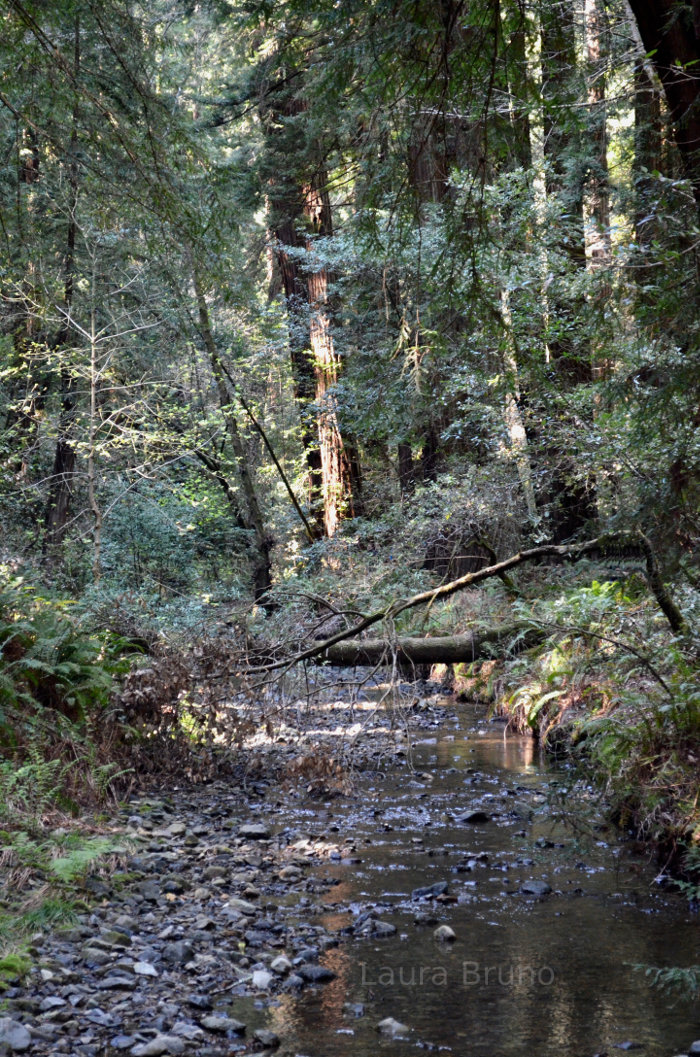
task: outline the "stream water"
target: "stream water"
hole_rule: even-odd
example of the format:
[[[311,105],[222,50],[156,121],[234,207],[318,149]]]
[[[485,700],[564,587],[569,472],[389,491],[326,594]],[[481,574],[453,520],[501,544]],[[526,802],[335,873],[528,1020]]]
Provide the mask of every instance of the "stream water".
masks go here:
[[[333,878],[322,923],[331,931],[355,926],[355,937],[323,953],[322,962],[338,975],[329,985],[282,997],[268,1011],[268,1023],[283,1039],[282,1053],[318,1057],[365,1057],[379,1052],[404,1057],[428,1050],[474,1057],[588,1057],[638,1048],[643,1057],[669,1057],[684,1053],[700,1033],[700,1010],[656,992],[633,965],[684,966],[700,963],[700,920],[671,888],[657,883],[655,865],[636,856],[629,840],[591,815],[583,836],[571,822],[553,820],[552,798],[562,787],[565,775],[540,758],[530,738],[504,734],[502,725],[488,722],[478,708],[455,705],[454,720],[414,744],[405,772],[361,777],[359,798],[299,810],[293,823],[300,831],[344,844],[343,858],[318,868],[319,876]],[[445,881],[448,885],[447,901],[410,898],[415,888]],[[376,1025],[389,1016],[410,1028],[405,1037],[383,1038]],[[357,936],[369,911],[363,927],[372,930],[375,918],[397,927],[387,938]],[[432,936],[437,924],[450,925],[457,938],[447,945]],[[533,880],[552,888],[546,895],[523,892]],[[488,822],[457,822],[474,809],[483,812]],[[583,791],[572,815],[590,806]]]

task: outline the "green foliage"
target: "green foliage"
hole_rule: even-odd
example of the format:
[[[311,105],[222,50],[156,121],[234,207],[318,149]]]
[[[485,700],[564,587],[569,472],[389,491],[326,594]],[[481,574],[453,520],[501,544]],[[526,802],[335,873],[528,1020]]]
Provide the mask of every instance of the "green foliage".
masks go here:
[[[649,981],[650,986],[658,990],[669,997],[694,1002],[700,995],[700,965],[685,967],[676,967],[660,968],[641,964],[637,964],[632,967],[635,971],[643,972]]]

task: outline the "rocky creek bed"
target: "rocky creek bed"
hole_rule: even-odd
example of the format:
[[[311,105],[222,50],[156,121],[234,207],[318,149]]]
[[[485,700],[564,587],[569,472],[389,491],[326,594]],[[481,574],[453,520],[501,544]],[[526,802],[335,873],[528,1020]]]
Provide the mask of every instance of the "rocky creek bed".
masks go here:
[[[423,699],[398,717],[367,705],[306,711],[304,737],[267,743],[268,762],[244,786],[221,781],[134,798],[123,809],[124,851],[111,875],[87,879],[90,905],[72,927],[33,937],[34,967],[24,984],[6,991],[0,1022],[0,1051],[99,1057],[125,1052],[136,1057],[164,1054],[218,1055],[262,1051],[310,1057],[363,1057],[376,1051],[401,1057],[426,1050],[482,1057],[560,1057],[638,1048],[645,1057],[700,1052],[700,1030],[694,1012],[651,991],[628,963],[689,964],[698,960],[698,922],[679,897],[654,882],[655,871],[593,815],[585,848],[570,825],[552,822],[552,797],[561,792],[563,778],[535,757],[532,743],[486,721],[481,710]],[[302,743],[324,760],[350,734],[357,739],[355,788],[347,793],[327,764],[314,771],[311,752],[281,788],[285,757],[296,759]]]

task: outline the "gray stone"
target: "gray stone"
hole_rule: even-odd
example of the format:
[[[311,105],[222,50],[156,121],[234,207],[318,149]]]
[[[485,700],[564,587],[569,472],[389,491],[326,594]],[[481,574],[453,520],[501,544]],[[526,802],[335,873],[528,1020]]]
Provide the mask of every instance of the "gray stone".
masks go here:
[[[132,942],[131,938],[127,933],[115,929],[103,931],[99,938],[111,947],[122,948],[130,946]]]
[[[252,983],[255,988],[259,990],[267,990],[274,979],[273,973],[263,970],[255,970],[252,975]]]
[[[550,885],[543,881],[533,880],[525,882],[521,887],[520,891],[524,894],[534,896],[540,898],[551,893],[552,889]]]
[[[245,1024],[224,1015],[212,1014],[202,1018],[200,1022],[202,1026],[211,1032],[241,1034],[245,1032]]]
[[[142,1044],[135,1046],[131,1051],[133,1057],[160,1057],[164,1054],[181,1054],[185,1052],[185,1042],[180,1038],[170,1035],[157,1035],[154,1039]]]
[[[55,996],[48,996],[41,1001],[40,1006],[40,1012],[47,1012],[67,1006],[65,999]]]
[[[0,1047],[4,1046],[9,1048],[10,1052],[21,1052],[27,1050],[31,1044],[31,1036],[28,1030],[23,1024],[8,1017],[0,1018]]]
[[[191,960],[194,953],[192,946],[184,941],[175,941],[165,945],[162,956],[164,961],[170,964],[183,964]]]
[[[251,902],[236,898],[230,898],[225,906],[239,913],[246,915],[254,915],[257,913],[257,909]]]
[[[199,994],[189,994],[186,1000],[188,1005],[205,1012],[210,1011],[213,1007],[212,1001],[207,995]]]
[[[389,1017],[378,1023],[377,1030],[382,1034],[388,1037],[393,1038],[407,1035],[410,1031],[410,1028],[393,1018]]]
[[[106,977],[99,981],[95,985],[98,990],[134,990],[136,986],[136,980],[132,977],[113,974]]]
[[[378,920],[373,923],[372,933],[376,938],[384,938],[395,935],[397,931],[396,927],[392,924],[388,922]]]
[[[282,955],[276,958],[271,962],[270,967],[271,970],[279,975],[283,975],[291,970],[292,964],[286,956]]]
[[[134,973],[139,976],[158,977],[158,972],[151,963],[143,961],[133,963],[132,969]]]
[[[411,894],[411,899],[415,900],[427,897],[433,898],[447,893],[449,885],[445,880],[432,885],[420,887],[413,890]]]
[[[456,822],[460,824],[479,824],[488,822],[491,818],[487,813],[480,809],[475,809],[456,819]]]
[[[691,1045],[688,1050],[689,1055],[696,1055],[700,1054],[700,1040],[695,1040]]]
[[[265,1048],[272,1048],[277,1047],[280,1043],[280,1038],[274,1032],[264,1029],[258,1029],[253,1034],[256,1041]]]
[[[238,832],[238,836],[247,840],[267,840],[271,838],[271,833],[267,826],[262,823],[248,823],[239,827]]]

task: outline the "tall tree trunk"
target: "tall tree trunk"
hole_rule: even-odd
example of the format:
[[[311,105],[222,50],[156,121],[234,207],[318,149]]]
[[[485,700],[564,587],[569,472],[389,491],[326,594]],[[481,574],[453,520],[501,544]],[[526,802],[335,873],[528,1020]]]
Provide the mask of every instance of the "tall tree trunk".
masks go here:
[[[583,219],[583,174],[580,170],[581,134],[575,103],[580,97],[583,84],[578,65],[573,6],[560,3],[554,6],[543,3],[541,10],[541,46],[545,176],[546,195],[557,198],[562,214],[567,218],[560,251],[573,269],[586,268],[586,248]],[[575,537],[598,517],[594,481],[582,475],[568,444],[554,437],[545,441],[547,463],[554,467],[548,493],[544,498],[550,508],[550,524],[554,543],[560,543]],[[592,381],[592,361],[590,345],[580,332],[584,305],[583,300],[572,299],[564,288],[558,297],[554,288],[548,294],[549,329],[547,347],[553,375],[567,409],[577,385]],[[562,417],[572,430],[576,429],[566,408]]]
[[[61,391],[61,411],[59,419],[58,434],[45,514],[43,548],[44,557],[50,560],[62,543],[68,526],[70,507],[75,481],[75,470],[77,458],[73,434],[76,399],[73,374],[68,366],[60,371]],[[70,332],[69,320],[74,299],[77,222],[76,216],[79,190],[78,145],[78,97],[76,93],[72,117],[68,167],[69,199],[67,240],[64,260],[64,288],[63,295],[64,321],[55,339],[55,346],[58,350],[67,345]],[[74,28],[74,49],[73,70],[74,78],[78,79],[80,68],[80,23],[77,17]]]
[[[269,199],[271,225],[289,320],[291,362],[295,396],[300,412],[302,440],[308,472],[310,520],[318,536],[333,536],[343,519],[362,513],[360,462],[354,439],[341,429],[335,390],[341,371],[341,361],[336,351],[332,332],[329,287],[331,277],[324,263],[315,259],[315,238],[332,236],[332,220],[327,175],[321,155],[298,157],[298,142],[289,141],[288,147],[297,153],[297,172],[306,170],[310,174],[305,182],[293,183],[294,177],[271,176]],[[281,137],[290,130],[284,123],[301,119],[307,110],[300,96],[288,94],[272,100],[262,116],[270,123],[271,154],[281,156],[286,146]],[[282,133],[276,126],[281,118]]]
[[[646,53],[650,56],[664,90],[674,131],[675,140],[682,158],[686,174],[691,183],[697,205],[700,209],[700,5],[697,0],[630,0],[630,6],[635,18]]]
[[[606,122],[606,89],[605,64],[607,48],[603,45],[606,34],[605,15],[600,6],[600,0],[585,0],[585,24],[587,71],[587,94],[589,110],[588,136],[591,147],[591,157],[587,187],[587,203],[589,218],[586,228],[587,254],[589,265],[593,271],[609,267],[611,260],[610,217],[607,151],[608,142]]]

